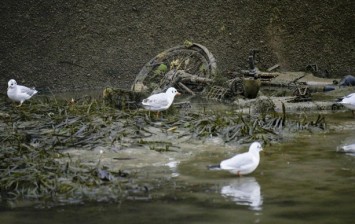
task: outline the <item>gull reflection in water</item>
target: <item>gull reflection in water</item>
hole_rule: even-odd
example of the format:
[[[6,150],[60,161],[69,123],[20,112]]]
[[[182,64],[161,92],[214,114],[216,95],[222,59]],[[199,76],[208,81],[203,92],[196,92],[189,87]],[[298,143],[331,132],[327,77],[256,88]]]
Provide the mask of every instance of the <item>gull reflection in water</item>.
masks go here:
[[[174,159],[169,158],[169,162],[166,164],[165,165],[169,167],[172,172],[172,177],[176,177],[180,175],[178,172],[177,168],[180,162],[178,161],[172,160]]]
[[[262,199],[260,186],[254,177],[241,177],[237,179],[232,181],[229,185],[223,186],[221,189],[221,193],[224,197],[228,197],[239,205],[248,205],[253,210],[261,210],[263,201]]]

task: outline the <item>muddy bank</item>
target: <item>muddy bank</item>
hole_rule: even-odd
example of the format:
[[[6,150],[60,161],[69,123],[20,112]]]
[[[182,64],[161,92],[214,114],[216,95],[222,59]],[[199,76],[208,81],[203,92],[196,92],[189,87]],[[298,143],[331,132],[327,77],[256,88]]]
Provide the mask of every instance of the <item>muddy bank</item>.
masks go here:
[[[62,204],[81,203],[87,201],[119,202],[126,199],[149,200],[149,191],[159,186],[161,179],[171,178],[179,162],[187,159],[196,152],[203,150],[202,143],[224,146],[240,145],[257,140],[266,144],[278,142],[294,133],[306,131],[321,132],[326,129],[324,117],[316,115],[300,120],[286,116],[286,112],[263,114],[243,114],[232,109],[227,110],[200,108],[196,111],[188,111],[171,108],[162,119],[141,109],[133,110],[117,110],[102,99],[86,97],[73,101],[70,97],[67,101],[53,96],[38,97],[20,107],[16,107],[6,100],[1,102],[0,140],[3,148],[0,152],[0,177],[1,203],[5,206],[15,206],[18,200],[32,201],[42,206],[50,206]],[[151,175],[147,170],[155,170]],[[200,145],[199,150],[194,146]]]

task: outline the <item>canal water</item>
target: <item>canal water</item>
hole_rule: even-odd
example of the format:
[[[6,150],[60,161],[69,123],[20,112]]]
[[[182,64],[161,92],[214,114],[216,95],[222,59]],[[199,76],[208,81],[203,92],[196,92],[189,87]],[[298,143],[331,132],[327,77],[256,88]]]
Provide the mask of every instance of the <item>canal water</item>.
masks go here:
[[[256,171],[249,175],[240,177],[221,171],[207,171],[206,166],[247,150],[247,146],[235,147],[228,145],[219,144],[218,139],[213,139],[203,144],[183,144],[181,149],[185,159],[170,160],[163,166],[148,166],[138,170],[140,176],[144,176],[148,184],[150,178],[154,181],[149,190],[149,197],[139,197],[126,200],[121,203],[104,203],[67,205],[48,208],[36,208],[32,206],[25,206],[12,209],[4,207],[0,213],[0,223],[34,223],[83,223],[87,224],[94,223],[106,224],[117,223],[293,223],[353,223],[355,216],[355,155],[337,152],[337,147],[341,145],[355,143],[355,120],[348,111],[339,113],[327,115],[329,130],[323,133],[304,132],[291,137],[285,137],[284,142],[264,146],[260,164]],[[169,158],[169,151],[164,154]]]

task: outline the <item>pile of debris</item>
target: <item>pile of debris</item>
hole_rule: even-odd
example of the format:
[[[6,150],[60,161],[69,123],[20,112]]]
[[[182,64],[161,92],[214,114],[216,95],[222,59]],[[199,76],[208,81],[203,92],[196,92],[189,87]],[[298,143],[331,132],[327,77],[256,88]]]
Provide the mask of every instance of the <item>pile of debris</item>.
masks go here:
[[[355,78],[352,76],[347,76],[339,82],[332,79],[321,78],[315,76],[309,72],[281,72],[275,71],[281,67],[277,64],[263,71],[259,70],[256,65],[260,60],[259,50],[251,49],[248,58],[248,69],[233,72],[227,75],[220,74],[218,73],[216,60],[210,51],[203,45],[187,41],[183,44],[169,49],[162,52],[145,64],[137,76],[130,90],[118,90],[109,88],[104,91],[104,98],[109,102],[121,109],[126,107],[131,108],[137,108],[142,100],[149,95],[163,91],[172,86],[184,95],[197,96],[211,100],[215,100],[223,102],[233,102],[238,98],[253,99],[257,97],[261,88],[266,87],[264,94],[271,89],[284,92],[276,95],[283,96],[289,96],[287,103],[312,102],[312,93],[329,91],[344,86],[355,85]]]

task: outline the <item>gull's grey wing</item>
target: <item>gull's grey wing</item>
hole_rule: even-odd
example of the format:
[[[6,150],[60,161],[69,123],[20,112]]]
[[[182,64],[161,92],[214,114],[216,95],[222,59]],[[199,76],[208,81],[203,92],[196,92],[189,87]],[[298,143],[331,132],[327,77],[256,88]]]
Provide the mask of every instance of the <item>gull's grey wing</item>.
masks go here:
[[[20,87],[20,92],[26,94],[30,96],[32,96],[37,93],[37,90],[33,89],[23,86],[18,86],[19,89]]]
[[[355,96],[355,93],[352,93],[348,95],[343,98],[350,98],[354,96]]]

